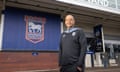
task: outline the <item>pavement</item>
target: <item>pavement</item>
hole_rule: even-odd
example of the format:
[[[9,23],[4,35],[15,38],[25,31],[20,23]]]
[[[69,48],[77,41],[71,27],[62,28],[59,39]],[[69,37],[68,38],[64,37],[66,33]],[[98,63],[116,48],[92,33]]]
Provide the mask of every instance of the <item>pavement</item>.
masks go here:
[[[113,67],[103,68],[104,67],[100,68],[86,68],[86,71],[84,72],[120,72],[120,67],[116,66]]]
[[[105,67],[100,67],[88,68],[85,69],[85,72],[120,72],[120,66],[112,66],[114,67],[103,68]],[[59,72],[59,70],[57,69],[52,69],[48,70],[36,70],[24,71],[15,71],[18,72]]]

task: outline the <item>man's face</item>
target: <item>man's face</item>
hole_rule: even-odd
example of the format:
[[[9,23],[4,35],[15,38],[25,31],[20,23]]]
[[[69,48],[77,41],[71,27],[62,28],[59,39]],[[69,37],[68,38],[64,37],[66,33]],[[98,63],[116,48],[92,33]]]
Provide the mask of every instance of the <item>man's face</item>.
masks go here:
[[[71,15],[67,15],[65,18],[65,24],[67,28],[68,28],[72,27],[75,23],[74,17]]]

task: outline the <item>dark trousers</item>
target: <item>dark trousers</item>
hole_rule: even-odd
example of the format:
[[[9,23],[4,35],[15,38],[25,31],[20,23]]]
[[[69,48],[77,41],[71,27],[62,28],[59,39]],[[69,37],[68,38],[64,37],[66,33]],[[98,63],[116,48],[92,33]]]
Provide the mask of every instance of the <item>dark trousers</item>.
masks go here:
[[[61,66],[60,71],[61,72],[85,72],[83,71],[85,70],[81,71],[78,70],[76,65],[68,65],[64,66]],[[84,69],[83,67],[82,69]]]

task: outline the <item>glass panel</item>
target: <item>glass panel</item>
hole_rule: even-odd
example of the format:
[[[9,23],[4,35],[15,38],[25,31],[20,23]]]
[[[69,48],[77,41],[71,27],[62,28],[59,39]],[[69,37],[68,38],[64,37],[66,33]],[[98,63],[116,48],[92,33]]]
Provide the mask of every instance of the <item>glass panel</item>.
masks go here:
[[[109,7],[114,8],[116,8],[116,5],[115,0],[108,0],[109,2]]]
[[[120,9],[120,0],[117,0],[118,9]]]

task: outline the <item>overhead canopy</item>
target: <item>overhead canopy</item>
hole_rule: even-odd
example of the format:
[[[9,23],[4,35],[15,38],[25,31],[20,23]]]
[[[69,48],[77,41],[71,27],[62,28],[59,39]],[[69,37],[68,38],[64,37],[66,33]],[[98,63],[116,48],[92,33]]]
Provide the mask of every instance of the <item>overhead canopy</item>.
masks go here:
[[[117,14],[120,14],[120,0],[55,0],[58,1],[66,3],[69,3],[75,5],[86,7],[95,9],[109,12]]]

